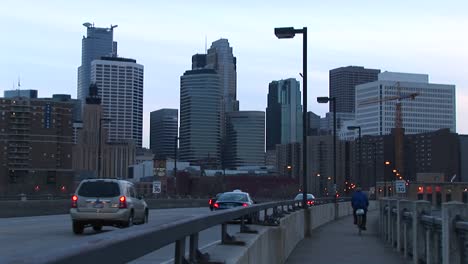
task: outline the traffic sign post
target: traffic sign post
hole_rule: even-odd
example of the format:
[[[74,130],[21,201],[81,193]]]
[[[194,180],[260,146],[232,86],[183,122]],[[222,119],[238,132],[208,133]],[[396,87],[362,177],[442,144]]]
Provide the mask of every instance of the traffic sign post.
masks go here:
[[[397,193],[401,194],[406,193],[406,182],[403,180],[398,180],[396,181],[395,182],[395,189],[396,193]]]
[[[161,193],[161,181],[153,181],[153,194],[157,194]]]

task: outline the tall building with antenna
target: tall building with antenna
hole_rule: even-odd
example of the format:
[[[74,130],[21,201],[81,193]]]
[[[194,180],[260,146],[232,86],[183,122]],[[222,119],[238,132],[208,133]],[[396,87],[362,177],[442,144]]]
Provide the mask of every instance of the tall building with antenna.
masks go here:
[[[90,82],[91,78],[91,62],[104,56],[108,56],[113,57],[117,56],[117,42],[113,41],[113,29],[117,27],[117,25],[112,25],[108,28],[102,28],[96,27],[92,24],[87,22],[83,24],[87,29],[87,35],[82,38],[82,61],[81,66],[78,67],[78,79],[77,98],[84,102],[89,93]]]

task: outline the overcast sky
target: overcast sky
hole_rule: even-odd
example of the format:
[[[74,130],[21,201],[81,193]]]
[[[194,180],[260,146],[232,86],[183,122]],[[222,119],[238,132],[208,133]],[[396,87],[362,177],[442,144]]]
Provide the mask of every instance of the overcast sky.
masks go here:
[[[315,97],[328,95],[328,73],[330,69],[343,66],[354,65],[391,71],[429,74],[430,82],[456,85],[457,103],[457,129],[459,133],[468,133],[468,122],[464,122],[463,115],[468,113],[468,1],[421,1],[417,0],[367,1],[332,0],[326,1],[278,1],[274,0],[262,1],[245,0],[229,1],[115,1],[57,1],[18,0],[0,2],[0,92],[12,88],[20,76],[23,89],[38,89],[40,97],[48,97],[55,93],[69,93],[76,99],[77,85],[77,68],[81,63],[81,40],[86,31],[83,22],[94,22],[96,27],[106,27],[117,24],[114,34],[120,56],[133,58],[145,66],[144,93],[144,119],[143,146],[149,146],[149,112],[162,108],[179,108],[180,75],[191,67],[191,55],[204,52],[206,36],[210,47],[211,42],[221,38],[228,38],[237,59],[237,90],[241,110],[265,110],[269,81],[292,77],[298,79],[302,68],[302,37],[286,40],[277,40],[273,33],[273,28],[283,26],[308,27],[309,109],[321,115],[327,111],[327,106],[317,104]]]

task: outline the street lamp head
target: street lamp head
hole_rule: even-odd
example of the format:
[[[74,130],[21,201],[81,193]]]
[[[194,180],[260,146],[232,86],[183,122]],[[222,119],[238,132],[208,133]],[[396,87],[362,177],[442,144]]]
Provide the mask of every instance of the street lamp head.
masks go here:
[[[328,103],[330,100],[330,98],[328,97],[317,97],[317,102],[320,103]]]
[[[391,164],[390,161],[385,161],[385,165],[390,165]]]
[[[286,38],[294,38],[295,34],[295,31],[293,27],[283,27],[281,28],[276,28],[275,27],[274,32],[277,38],[281,39]]]
[[[290,169],[293,167],[290,165],[288,165],[287,168]]]

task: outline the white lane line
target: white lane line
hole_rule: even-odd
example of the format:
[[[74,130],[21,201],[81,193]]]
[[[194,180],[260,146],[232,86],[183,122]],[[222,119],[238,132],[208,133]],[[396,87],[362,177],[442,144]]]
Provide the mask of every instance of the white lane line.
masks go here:
[[[203,250],[207,248],[212,246],[221,242],[221,240],[216,240],[218,241],[215,241],[204,246],[200,248],[199,249],[199,250]],[[159,263],[161,264],[168,264],[173,263],[174,259],[175,258],[172,258],[164,262]]]

